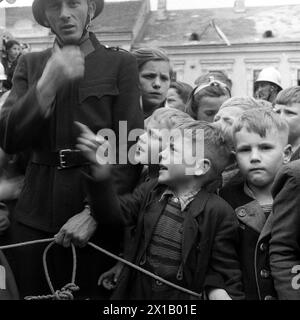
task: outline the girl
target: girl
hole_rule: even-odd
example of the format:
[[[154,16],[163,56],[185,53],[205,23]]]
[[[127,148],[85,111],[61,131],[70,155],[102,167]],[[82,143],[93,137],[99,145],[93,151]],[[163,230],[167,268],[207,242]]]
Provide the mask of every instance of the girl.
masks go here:
[[[209,78],[204,78],[203,82],[196,87],[191,94],[188,102],[186,107],[186,111],[193,119],[209,122],[213,122],[214,117],[217,113],[221,105],[227,100],[231,97],[230,90],[226,84],[218,80],[213,76],[209,76]]]
[[[164,106],[170,84],[172,72],[170,61],[167,55],[163,50],[156,48],[141,48],[132,52],[135,57],[136,57],[139,71],[139,85],[141,93],[141,103],[145,119],[149,117],[157,109]]]
[[[6,52],[6,56],[2,59],[2,63],[4,67],[6,75],[7,75],[7,79],[8,80],[4,81],[4,87],[8,90],[10,90],[12,86],[12,80],[15,69],[17,65],[18,59],[20,55],[21,51],[21,47],[19,43],[15,40],[10,40],[5,43]]]

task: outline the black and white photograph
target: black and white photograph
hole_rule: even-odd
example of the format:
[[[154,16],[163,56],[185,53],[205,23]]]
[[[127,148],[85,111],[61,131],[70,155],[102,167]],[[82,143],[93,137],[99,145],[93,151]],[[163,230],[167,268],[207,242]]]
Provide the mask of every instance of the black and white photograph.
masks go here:
[[[300,0],[0,0],[0,308],[11,301],[23,301],[21,306],[39,306],[47,301],[74,300],[68,309],[80,305],[81,311],[91,302],[98,306],[98,319],[180,316],[185,319],[215,308],[209,300],[256,301],[263,305],[268,300],[300,300]]]

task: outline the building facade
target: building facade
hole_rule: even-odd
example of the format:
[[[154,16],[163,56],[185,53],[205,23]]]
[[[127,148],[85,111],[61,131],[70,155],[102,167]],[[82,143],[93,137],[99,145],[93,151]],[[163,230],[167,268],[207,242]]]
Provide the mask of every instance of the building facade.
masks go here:
[[[233,95],[253,95],[253,82],[261,69],[268,66],[273,66],[279,70],[282,76],[282,87],[286,87],[300,84],[300,5],[247,8],[242,0],[236,1],[235,8],[182,10],[168,11],[166,0],[160,0],[156,11],[150,11],[150,0],[132,1],[106,3],[104,11],[93,23],[93,30],[101,42],[110,46],[118,46],[128,50],[144,46],[162,47],[169,53],[177,79],[192,84],[203,73],[214,70],[224,71],[233,80]],[[20,41],[30,43],[33,51],[42,50],[52,45],[54,36],[48,30],[36,24],[31,13],[31,7],[25,8],[7,8],[0,11],[1,23],[0,27],[4,28]]]

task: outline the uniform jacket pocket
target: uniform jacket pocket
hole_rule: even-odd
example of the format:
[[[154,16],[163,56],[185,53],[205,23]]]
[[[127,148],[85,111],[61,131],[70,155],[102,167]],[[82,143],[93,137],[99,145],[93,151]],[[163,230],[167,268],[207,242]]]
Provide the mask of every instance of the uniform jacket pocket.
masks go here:
[[[92,84],[94,85],[79,88],[79,102],[81,103],[83,102],[90,97],[95,97],[99,99],[100,99],[105,96],[116,96],[120,93],[115,82],[108,82],[110,83]]]

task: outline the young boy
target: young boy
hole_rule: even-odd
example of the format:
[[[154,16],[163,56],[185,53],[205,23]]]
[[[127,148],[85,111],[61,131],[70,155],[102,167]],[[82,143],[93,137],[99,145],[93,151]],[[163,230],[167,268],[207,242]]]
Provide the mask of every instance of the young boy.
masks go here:
[[[299,127],[300,119],[300,86],[295,86],[286,89],[280,92],[276,98],[275,103],[275,110],[282,118],[286,120],[289,126],[289,142],[292,146],[293,155],[292,156],[291,161],[295,160],[300,159],[300,125]]]
[[[240,224],[240,233],[239,252],[242,270],[244,287],[246,295],[246,299],[253,300],[259,299],[264,300],[273,299],[276,295],[273,284],[269,263],[269,241],[271,236],[272,210],[273,198],[272,200],[271,188],[275,177],[281,166],[289,161],[291,153],[291,148],[288,144],[288,127],[287,123],[271,110],[256,109],[244,112],[242,116],[235,123],[232,130],[233,134],[233,141],[238,165],[244,178],[244,182],[235,184],[231,183],[221,190],[220,195],[234,208]]]
[[[238,238],[238,225],[232,208],[215,194],[209,194],[202,186],[216,178],[227,164],[230,153],[219,129],[212,124],[193,121],[171,132],[172,136],[168,145],[161,155],[159,178],[143,184],[130,195],[118,198],[110,181],[110,165],[99,166],[95,158],[95,152],[99,144],[89,129],[81,125],[82,135],[78,139],[78,147],[92,163],[88,187],[93,214],[102,225],[121,224],[135,227],[134,240],[130,249],[130,261],[180,286],[201,294],[204,290],[210,299],[242,299],[241,274],[236,249]],[[177,299],[191,299],[190,295],[167,286],[126,266],[123,270],[112,298],[117,299]],[[191,155],[197,144],[201,146],[202,132],[204,132],[204,141],[203,156],[191,161]]]
[[[154,112],[145,122],[145,132],[139,138],[135,155],[135,162],[144,165],[144,169],[142,172],[140,180],[138,185],[152,179],[157,179],[159,174],[159,153],[165,148],[163,136],[164,132],[167,133],[170,129],[175,129],[185,123],[193,120],[189,115],[179,110],[172,108],[161,108],[154,111]],[[103,285],[106,289],[111,290],[114,288],[123,267],[123,263],[117,263],[114,267],[101,275],[98,281],[99,285]],[[130,232],[128,229],[124,241],[124,249],[128,245],[128,241],[130,241]],[[125,251],[123,256],[127,256]]]
[[[259,109],[272,109],[272,104],[266,101],[262,100],[257,100],[251,97],[244,96],[246,97],[240,96],[242,97],[234,97],[224,102],[219,111],[214,118],[214,122],[218,123],[221,127],[224,133],[230,138],[232,137],[232,129],[235,122],[244,112],[248,110]],[[233,162],[222,172],[222,183],[223,187],[231,181],[239,181],[243,180],[236,162],[232,158]]]

